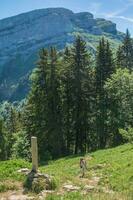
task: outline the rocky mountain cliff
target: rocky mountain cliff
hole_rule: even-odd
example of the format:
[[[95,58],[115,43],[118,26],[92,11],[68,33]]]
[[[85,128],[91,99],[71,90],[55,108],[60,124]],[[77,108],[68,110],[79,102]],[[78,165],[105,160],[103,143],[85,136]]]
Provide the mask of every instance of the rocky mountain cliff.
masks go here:
[[[37,10],[22,14],[12,17],[0,20],[0,97],[2,101],[7,99],[12,101],[17,100],[23,99],[28,91],[28,77],[34,67],[37,58],[37,54],[40,48],[45,47],[49,47],[52,45],[56,46],[59,49],[63,49],[66,44],[70,44],[73,42],[74,38],[77,33],[82,35],[87,42],[88,48],[94,52],[98,41],[101,36],[104,35],[115,45],[120,43],[121,39],[123,38],[123,34],[118,32],[116,29],[116,24],[113,23],[104,19],[95,19],[91,13],[85,12],[78,13],[74,13],[70,10],[62,8],[50,8],[44,9]]]

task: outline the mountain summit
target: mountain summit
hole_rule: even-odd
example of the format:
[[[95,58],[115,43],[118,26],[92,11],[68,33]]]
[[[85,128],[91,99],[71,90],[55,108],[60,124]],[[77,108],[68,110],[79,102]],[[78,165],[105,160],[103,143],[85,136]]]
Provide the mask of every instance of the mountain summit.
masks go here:
[[[37,54],[40,48],[45,47],[49,47],[52,45],[56,46],[59,49],[63,49],[66,44],[71,44],[73,41],[76,34],[81,34],[87,42],[88,48],[94,52],[99,38],[104,35],[114,43],[119,43],[124,35],[117,31],[116,26],[113,22],[102,19],[95,19],[91,13],[85,12],[78,13],[74,13],[70,10],[63,8],[49,8],[47,9],[43,9],[37,10],[22,14],[12,17],[0,20],[0,92],[1,100],[19,100],[25,97],[25,96],[28,91],[28,77],[34,67],[37,58]]]

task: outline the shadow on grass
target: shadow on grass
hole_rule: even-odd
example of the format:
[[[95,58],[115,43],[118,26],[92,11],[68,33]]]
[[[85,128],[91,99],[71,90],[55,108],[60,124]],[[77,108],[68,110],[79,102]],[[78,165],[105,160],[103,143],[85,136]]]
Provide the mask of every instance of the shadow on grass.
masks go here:
[[[72,155],[68,155],[60,157],[56,159],[50,160],[43,160],[39,161],[39,166],[46,166],[50,164],[48,163],[52,164],[49,162],[56,162],[58,160],[62,159],[67,160],[80,157],[83,157],[87,154],[76,154]]]

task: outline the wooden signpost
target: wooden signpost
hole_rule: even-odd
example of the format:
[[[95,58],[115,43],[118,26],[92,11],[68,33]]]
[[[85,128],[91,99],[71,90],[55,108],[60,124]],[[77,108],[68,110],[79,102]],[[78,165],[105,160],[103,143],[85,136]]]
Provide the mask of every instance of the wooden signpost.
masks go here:
[[[31,143],[32,157],[32,172],[33,170],[36,174],[38,170],[38,150],[37,141],[37,137],[31,137]]]

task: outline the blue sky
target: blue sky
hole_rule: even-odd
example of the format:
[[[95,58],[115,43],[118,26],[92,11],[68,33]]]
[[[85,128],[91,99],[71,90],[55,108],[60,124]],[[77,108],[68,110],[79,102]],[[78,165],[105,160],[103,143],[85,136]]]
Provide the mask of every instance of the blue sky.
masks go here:
[[[113,21],[117,24],[117,28],[122,31],[124,32],[128,28],[133,36],[133,0],[0,0],[0,19],[18,14],[32,10],[40,8],[55,7],[63,7],[68,8],[74,11],[74,12],[87,11],[93,13],[95,17],[102,17]]]

